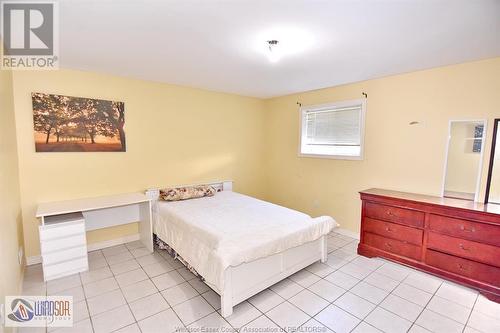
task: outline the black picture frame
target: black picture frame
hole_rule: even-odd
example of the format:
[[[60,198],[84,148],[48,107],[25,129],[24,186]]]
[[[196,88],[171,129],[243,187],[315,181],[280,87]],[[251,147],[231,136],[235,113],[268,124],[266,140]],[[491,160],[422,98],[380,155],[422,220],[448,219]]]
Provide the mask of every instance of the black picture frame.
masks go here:
[[[491,183],[494,160],[496,147],[497,135],[498,125],[500,121],[500,118],[495,118],[494,121],[492,144],[491,148],[489,165],[488,170],[488,174],[486,188],[485,200],[484,201],[485,204],[489,202],[490,187]]]

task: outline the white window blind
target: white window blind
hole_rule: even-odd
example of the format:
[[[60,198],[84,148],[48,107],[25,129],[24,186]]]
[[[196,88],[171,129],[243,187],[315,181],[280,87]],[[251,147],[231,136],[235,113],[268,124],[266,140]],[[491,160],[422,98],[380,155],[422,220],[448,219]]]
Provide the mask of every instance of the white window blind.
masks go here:
[[[362,153],[362,145],[364,110],[364,102],[353,101],[333,104],[325,106],[304,108],[302,111],[302,121],[301,146],[300,153],[304,155],[319,155],[360,158]]]

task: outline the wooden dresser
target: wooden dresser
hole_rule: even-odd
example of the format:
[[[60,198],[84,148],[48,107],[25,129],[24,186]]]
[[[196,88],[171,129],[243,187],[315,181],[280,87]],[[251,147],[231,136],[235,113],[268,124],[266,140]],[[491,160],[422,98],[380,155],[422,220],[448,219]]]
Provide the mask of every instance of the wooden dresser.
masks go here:
[[[500,302],[500,205],[486,205],[467,201],[378,189],[372,189],[360,192],[362,201],[361,240],[358,247],[358,253],[368,257],[382,257],[405,264],[455,282],[477,289],[489,299]]]

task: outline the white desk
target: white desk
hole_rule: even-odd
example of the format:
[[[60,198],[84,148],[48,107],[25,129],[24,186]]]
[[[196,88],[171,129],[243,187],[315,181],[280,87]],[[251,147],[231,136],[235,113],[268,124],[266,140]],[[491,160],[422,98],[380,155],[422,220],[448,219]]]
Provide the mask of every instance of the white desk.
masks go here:
[[[130,223],[139,222],[139,230],[140,238],[145,247],[151,252],[153,252],[153,238],[151,202],[149,198],[143,193],[129,193],[123,194],[90,198],[44,203],[39,204],[36,214],[41,223],[40,228],[41,232],[51,228],[57,228],[58,221],[61,221],[61,228],[67,222],[68,218],[75,214],[82,214],[85,221],[85,231],[95,230]],[[44,259],[44,254],[42,250],[42,262]]]

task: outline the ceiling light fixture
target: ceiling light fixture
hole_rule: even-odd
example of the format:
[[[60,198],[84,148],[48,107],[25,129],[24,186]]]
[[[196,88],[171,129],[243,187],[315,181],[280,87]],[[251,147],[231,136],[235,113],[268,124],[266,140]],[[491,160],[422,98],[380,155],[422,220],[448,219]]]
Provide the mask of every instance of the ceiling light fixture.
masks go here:
[[[268,53],[268,58],[270,62],[276,62],[281,58],[278,46],[279,42],[278,40],[267,40],[269,52]]]
[[[319,46],[318,39],[319,35],[300,27],[290,26],[275,26],[266,28],[257,32],[251,37],[247,39],[241,39],[246,42],[243,47],[248,47],[252,48],[254,52],[260,54],[259,61],[267,61],[271,63],[281,62],[285,60],[310,51]]]

